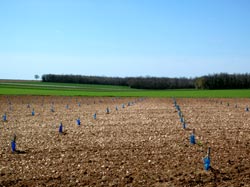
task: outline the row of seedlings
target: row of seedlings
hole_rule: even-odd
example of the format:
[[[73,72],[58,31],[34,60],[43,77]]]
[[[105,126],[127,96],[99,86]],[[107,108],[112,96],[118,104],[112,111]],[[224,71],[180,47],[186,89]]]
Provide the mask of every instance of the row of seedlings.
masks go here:
[[[215,103],[218,104],[223,105],[223,101],[220,101],[216,100]],[[249,107],[250,106],[246,105],[244,110],[247,112],[249,112]],[[238,104],[236,103],[234,106],[234,108],[239,108]],[[226,106],[229,107],[230,105],[230,103],[228,102],[226,102]]]
[[[178,113],[179,118],[182,125],[183,129],[186,129],[187,127],[187,123],[186,125],[185,119],[180,107],[177,103],[175,99],[173,97],[174,106],[176,110]],[[211,167],[210,165],[211,161],[211,156],[210,158],[211,149],[212,148],[208,147],[207,153],[205,157],[203,159],[204,168],[207,172]],[[193,129],[191,134],[189,138],[189,140],[192,145],[196,144],[195,131],[195,129]]]
[[[14,134],[12,139],[11,140],[11,149],[12,153],[16,153],[17,152],[16,145],[16,134]],[[59,135],[60,134],[65,134],[64,129],[64,127],[61,121],[58,128]],[[144,100],[143,98],[140,98],[135,101],[129,102],[128,101],[127,106],[131,106],[135,104],[137,101],[140,102]],[[52,100],[50,111],[53,113],[55,112],[54,103]],[[7,122],[7,115],[5,112],[4,115],[2,117],[3,122]],[[76,120],[76,124],[79,126],[81,125],[81,121],[79,116]],[[35,116],[35,109],[33,108],[32,107],[31,116]],[[97,118],[97,113],[96,111],[93,115],[93,119],[96,120]],[[10,107],[10,111],[12,111],[12,104],[9,99],[8,102]],[[106,109],[106,114],[109,114],[110,112],[110,110],[108,106]],[[31,104],[29,102],[27,105],[27,108],[31,108]],[[125,104],[123,103],[121,106],[122,110],[123,109],[125,108]],[[67,104],[65,107],[66,111],[67,110],[69,109],[69,105]],[[115,110],[118,111],[119,109],[117,105],[116,104]],[[81,104],[79,101],[78,104],[79,108],[81,105]],[[44,101],[44,100],[43,100],[42,105],[43,107]],[[113,99],[112,101],[114,101]]]

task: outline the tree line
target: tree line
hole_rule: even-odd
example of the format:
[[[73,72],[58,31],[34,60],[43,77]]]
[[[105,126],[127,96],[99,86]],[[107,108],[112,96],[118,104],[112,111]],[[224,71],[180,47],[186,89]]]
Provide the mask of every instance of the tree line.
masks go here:
[[[167,78],[161,77],[163,78],[155,77],[127,77],[123,78],[119,77],[94,76],[72,75],[60,75],[50,74],[46,74],[42,76],[42,81],[45,82],[71,83],[90,84],[111,85],[128,86],[132,88],[143,89],[173,89],[190,88],[194,88],[194,81],[193,79],[183,78]]]
[[[132,88],[143,89],[187,89],[191,88],[202,89],[237,89],[250,88],[250,74],[233,74],[222,73],[218,74],[209,75],[195,78],[178,78],[156,77],[127,77],[123,78],[119,77],[94,76],[74,75],[66,75],[46,74],[42,76],[42,81],[45,82],[71,83],[88,84],[112,85],[127,86]]]
[[[247,74],[235,74],[219,73],[221,74],[216,74],[204,76],[200,77],[195,79],[195,87],[198,89],[246,89],[250,88],[250,74],[246,73]]]

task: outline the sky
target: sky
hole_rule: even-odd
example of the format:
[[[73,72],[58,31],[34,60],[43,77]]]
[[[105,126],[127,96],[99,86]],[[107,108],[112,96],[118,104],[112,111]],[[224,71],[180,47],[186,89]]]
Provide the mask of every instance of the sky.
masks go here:
[[[194,77],[221,72],[230,73],[250,73],[250,0],[244,0],[21,0],[0,0],[0,79],[34,79],[34,75],[53,74],[71,74],[126,77],[131,76],[180,77]]]

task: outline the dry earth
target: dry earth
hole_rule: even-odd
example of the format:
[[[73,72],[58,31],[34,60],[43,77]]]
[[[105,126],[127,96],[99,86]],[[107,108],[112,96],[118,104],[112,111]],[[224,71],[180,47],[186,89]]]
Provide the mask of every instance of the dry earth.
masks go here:
[[[12,97],[0,96],[0,111],[2,116],[6,111],[8,122],[0,122],[0,186],[226,186],[250,186],[250,112],[245,111],[246,104],[250,104],[250,99],[176,99],[183,112],[188,125],[188,129],[183,129],[173,103],[172,99],[155,99],[149,98],[142,100],[134,98],[95,98],[73,97],[44,97],[24,96]],[[202,159],[205,155],[208,146],[211,146],[211,162],[212,170],[204,171]],[[192,128],[196,128],[196,137],[199,144],[192,145],[188,142]],[[18,153],[12,153],[10,143],[15,132]],[[58,128],[61,121],[64,126],[64,134],[58,134]],[[76,126],[76,120],[79,116],[81,120],[81,126]],[[110,114],[106,114],[106,107],[110,107]],[[97,119],[93,120],[93,114],[97,111]],[[55,112],[50,111],[53,101]],[[35,111],[35,116],[30,115],[33,107]],[[127,102],[136,102],[131,106],[127,106]],[[126,104],[125,109],[121,107],[122,103]],[[117,105],[120,111],[114,110]],[[26,107],[29,102],[30,108]],[[68,104],[69,108],[64,107]]]

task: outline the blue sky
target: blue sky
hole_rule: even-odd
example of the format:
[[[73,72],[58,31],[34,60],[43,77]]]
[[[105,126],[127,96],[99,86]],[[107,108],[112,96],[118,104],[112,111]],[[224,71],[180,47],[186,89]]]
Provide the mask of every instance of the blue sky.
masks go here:
[[[236,73],[245,73],[250,71],[250,0],[21,0],[1,0],[0,5],[0,79],[33,79],[35,74],[41,75],[46,73],[118,76],[124,77],[128,76],[191,77],[221,72]]]

